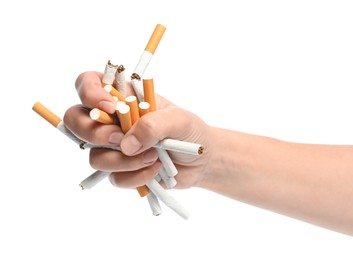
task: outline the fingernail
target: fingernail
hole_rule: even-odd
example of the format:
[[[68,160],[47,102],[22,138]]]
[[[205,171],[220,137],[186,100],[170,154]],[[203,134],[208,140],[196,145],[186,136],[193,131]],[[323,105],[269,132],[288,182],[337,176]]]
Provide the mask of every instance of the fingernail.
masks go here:
[[[156,161],[158,158],[158,153],[154,150],[156,149],[151,149],[147,151],[143,154],[143,161],[145,164],[149,164]]]
[[[109,136],[108,141],[112,144],[120,144],[122,139],[123,139],[124,135],[123,133],[119,132],[114,132]]]
[[[142,146],[142,145],[134,135],[130,135],[124,139],[123,140],[121,144],[121,147],[124,153],[128,155],[132,155],[139,150]]]
[[[117,106],[113,103],[108,101],[101,101],[99,104],[99,108],[103,110],[108,113],[114,113],[115,111],[115,107]]]
[[[117,186],[116,183],[116,181],[114,177],[114,174],[110,174],[109,176],[109,180],[113,186]]]

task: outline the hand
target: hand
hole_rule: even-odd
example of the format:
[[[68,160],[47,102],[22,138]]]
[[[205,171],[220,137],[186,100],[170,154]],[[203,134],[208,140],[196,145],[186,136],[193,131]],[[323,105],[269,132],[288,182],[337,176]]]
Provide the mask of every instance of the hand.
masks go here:
[[[76,88],[83,105],[76,105],[68,109],[64,116],[64,123],[73,133],[86,142],[98,145],[110,145],[115,144],[120,145],[122,152],[106,149],[90,149],[90,163],[93,168],[104,171],[112,172],[110,179],[113,184],[119,187],[132,188],[146,184],[156,176],[163,166],[158,160],[158,154],[152,146],[162,139],[169,138],[202,144],[205,148],[205,152],[199,156],[190,155],[174,152],[168,152],[178,170],[176,178],[178,183],[176,188],[187,188],[199,185],[207,171],[207,163],[211,157],[208,148],[211,141],[210,128],[196,115],[178,107],[160,96],[156,95],[157,110],[141,117],[124,136],[118,125],[106,125],[93,121],[89,116],[90,109],[99,108],[109,113],[115,113],[115,100],[103,89],[101,84],[102,74],[97,72],[83,72],[76,80]],[[134,95],[132,88],[129,84],[126,95]]]

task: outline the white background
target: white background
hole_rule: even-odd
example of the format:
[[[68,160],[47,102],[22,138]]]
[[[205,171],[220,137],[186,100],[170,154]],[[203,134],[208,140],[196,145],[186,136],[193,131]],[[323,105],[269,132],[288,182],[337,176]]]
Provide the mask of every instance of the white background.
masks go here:
[[[238,259],[353,259],[352,238],[261,209],[256,208],[200,189],[174,190],[170,193],[191,212],[191,217],[187,222],[165,207],[160,217],[152,216],[148,204],[133,190],[116,189],[106,180],[90,191],[81,191],[77,184],[93,171],[88,162],[88,151],[82,151],[73,143],[31,110],[34,103],[40,101],[62,118],[67,107],[80,102],[73,86],[77,75],[86,70],[103,70],[108,59],[125,65],[128,74],[132,72],[156,24],[161,23],[168,28],[146,73],[154,77],[156,91],[181,106],[197,114],[211,125],[298,142],[353,144],[352,101],[353,71],[353,6],[350,1],[299,0],[295,1],[121,1],[2,1],[0,5],[0,69],[2,125],[1,129],[2,143],[0,190],[0,259],[139,259]]]

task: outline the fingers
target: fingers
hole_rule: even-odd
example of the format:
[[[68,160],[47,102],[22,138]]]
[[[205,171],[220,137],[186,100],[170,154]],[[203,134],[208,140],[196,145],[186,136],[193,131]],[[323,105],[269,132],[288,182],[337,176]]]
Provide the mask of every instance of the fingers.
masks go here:
[[[84,72],[78,76],[75,83],[76,89],[82,102],[82,104],[89,108],[98,108],[106,112],[111,113],[115,113],[116,102],[108,92],[103,89],[102,84],[102,73],[96,72]]]
[[[136,171],[151,165],[155,163],[158,159],[158,154],[155,149],[152,148],[138,155],[134,156],[127,156],[118,151],[111,150],[107,149],[91,149],[90,154],[90,163],[93,168],[109,172],[117,172]]]
[[[119,126],[112,124],[102,124],[97,122],[93,120],[89,117],[89,111],[91,110],[81,105],[75,105],[66,111],[63,119],[66,127],[82,140],[89,143],[99,145],[108,145],[119,144],[124,136]]]
[[[148,149],[161,140],[168,138],[166,137],[180,140],[187,140],[192,141],[197,139],[195,133],[198,128],[194,126],[201,120],[193,114],[175,106],[171,106],[145,115],[139,119],[121,141],[121,148],[123,153],[130,156],[138,154]]]
[[[110,180],[113,185],[118,187],[125,188],[133,188],[144,185],[152,180],[158,173],[162,167],[161,163],[158,161],[152,165],[136,171],[126,172],[118,172],[120,173],[113,172],[110,176]]]

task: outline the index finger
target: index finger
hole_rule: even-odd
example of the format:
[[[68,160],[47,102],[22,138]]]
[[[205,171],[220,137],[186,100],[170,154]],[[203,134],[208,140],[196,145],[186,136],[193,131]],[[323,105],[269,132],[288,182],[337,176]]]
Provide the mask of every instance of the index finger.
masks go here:
[[[99,72],[87,71],[89,72],[84,72],[80,74],[76,80],[75,85],[76,89],[81,100],[83,105],[89,108],[98,108],[108,113],[114,113],[115,111],[116,103],[112,96],[102,87],[102,80],[103,74]]]

